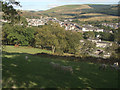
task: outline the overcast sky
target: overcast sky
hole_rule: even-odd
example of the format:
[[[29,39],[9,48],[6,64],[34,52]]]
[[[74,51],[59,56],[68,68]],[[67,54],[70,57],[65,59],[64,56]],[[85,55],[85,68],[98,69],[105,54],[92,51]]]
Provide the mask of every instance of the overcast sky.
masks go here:
[[[45,10],[58,6],[64,5],[79,4],[118,4],[119,0],[15,0],[18,1],[21,3],[22,7],[23,8],[17,7],[16,6],[17,9],[28,10]]]

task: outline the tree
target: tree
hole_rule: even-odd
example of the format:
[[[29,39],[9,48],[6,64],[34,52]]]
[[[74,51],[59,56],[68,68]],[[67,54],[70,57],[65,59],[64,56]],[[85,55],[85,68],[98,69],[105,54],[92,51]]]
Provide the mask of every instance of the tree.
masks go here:
[[[82,37],[82,34],[74,32],[69,31],[65,31],[64,28],[60,27],[60,25],[56,23],[50,22],[47,23],[49,24],[40,27],[37,29],[36,30],[37,34],[36,32],[35,39],[35,44],[37,47],[46,48],[50,48],[53,52],[54,54],[54,52],[61,53],[67,52],[68,53],[74,53],[76,52],[76,48],[79,43],[79,41]]]
[[[119,46],[116,50],[117,56],[119,60],[120,58],[120,29],[119,27],[117,31],[116,29],[115,36],[115,41],[118,45],[119,43]]]
[[[83,36],[84,34],[84,39],[88,39],[89,38],[94,39],[95,37],[95,36],[94,32],[84,32]]]
[[[25,17],[23,16],[21,16],[20,20],[18,25],[21,25],[25,27],[29,24],[28,23]]]
[[[100,39],[108,41],[114,41],[114,35],[110,33],[102,32],[100,33],[99,33],[101,37],[100,38]]]
[[[87,40],[84,40],[84,42],[80,42],[80,43],[77,50],[76,55],[78,55],[82,57],[84,57],[88,55],[93,52],[96,48],[96,47],[95,43],[93,43]]]
[[[53,53],[55,52],[56,48],[57,46],[58,48],[58,40],[55,34],[57,33],[52,31],[54,30],[55,32],[56,29],[57,28],[52,25],[54,23],[52,23],[48,25],[45,25],[37,29],[37,34],[35,36],[35,45],[36,45],[42,48],[47,48],[47,47],[52,49]]]
[[[115,43],[116,41],[119,45],[120,43],[120,28],[118,28],[115,33],[114,35],[115,37]]]
[[[76,50],[77,52],[77,47],[78,47],[80,43],[79,43],[82,38],[83,40],[82,35],[83,34],[79,33],[70,31],[67,31],[66,34],[67,46],[66,50],[67,52],[75,54]]]
[[[3,38],[3,41],[2,39],[4,45],[5,44],[14,44],[18,43],[22,45],[31,45],[32,47],[34,40],[34,29],[30,28],[31,27],[26,27],[26,28],[22,26],[18,25],[13,26],[10,24],[4,24],[3,27],[3,36],[2,34]]]
[[[3,15],[2,15],[4,20],[7,20],[11,22],[9,23],[15,23],[19,21],[20,19],[20,15],[18,15],[22,12],[15,10],[17,9],[14,9],[13,5],[21,6],[20,3],[21,2],[17,2],[14,0],[9,0],[11,1],[6,2],[8,1],[0,1],[0,2],[2,5],[2,9]]]

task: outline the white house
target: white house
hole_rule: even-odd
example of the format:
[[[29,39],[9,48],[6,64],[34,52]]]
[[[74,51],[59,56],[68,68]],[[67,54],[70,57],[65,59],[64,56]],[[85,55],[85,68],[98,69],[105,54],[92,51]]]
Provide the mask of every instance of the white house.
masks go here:
[[[104,30],[102,29],[98,29],[94,31],[98,32],[104,32]]]
[[[97,43],[97,42],[101,42],[101,39],[92,39],[92,42]]]
[[[83,32],[93,31],[98,32],[103,32],[105,30],[101,29],[100,29],[96,27],[95,27],[88,25],[90,26],[86,25],[88,26],[84,26],[82,29]]]
[[[110,45],[108,44],[110,43],[104,42],[97,42],[96,45],[96,47],[99,47],[104,48]]]
[[[82,30],[84,32],[93,31],[93,29],[83,27]]]

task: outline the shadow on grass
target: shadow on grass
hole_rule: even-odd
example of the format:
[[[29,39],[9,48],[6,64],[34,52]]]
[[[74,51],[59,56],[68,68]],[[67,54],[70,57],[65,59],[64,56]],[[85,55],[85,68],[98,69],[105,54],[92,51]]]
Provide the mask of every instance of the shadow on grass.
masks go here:
[[[82,58],[81,57],[69,56],[63,56],[51,54],[45,53],[39,53],[32,55],[34,56],[47,57],[51,58],[55,58],[59,59],[57,58],[69,61],[77,61],[75,62],[82,61],[86,62],[84,61],[89,62],[96,63],[100,63],[113,64],[115,62],[116,62],[120,63],[120,60],[111,58],[106,59],[102,58],[98,57],[100,58],[90,56]]]
[[[62,88],[66,87],[71,88],[106,88],[104,87],[110,88],[108,87],[116,88],[118,87],[118,83],[116,79],[118,79],[117,74],[115,71],[110,71],[111,70],[105,71],[99,71],[97,67],[99,66],[92,64],[84,62],[77,63],[79,62],[74,62],[75,57],[74,56],[71,60],[71,57],[65,57],[49,55],[44,53],[39,54],[35,55],[32,55],[24,53],[11,53],[3,52],[3,61],[2,65],[3,73],[3,88],[12,88],[10,87],[17,88],[15,87],[22,88],[57,88],[62,87]],[[65,73],[59,70],[54,69],[50,66],[49,62],[53,60],[53,59],[56,60],[56,58],[67,60],[69,61],[70,60],[68,63],[72,65],[74,70],[74,74],[72,74],[72,75],[68,72]],[[25,58],[26,54],[29,57],[27,61]],[[116,76],[113,78],[111,77]],[[73,60],[73,62],[70,61]],[[80,59],[79,57],[78,59]],[[83,61],[85,61],[84,59]],[[110,73],[112,72],[112,74]],[[12,57],[9,57],[10,56]]]

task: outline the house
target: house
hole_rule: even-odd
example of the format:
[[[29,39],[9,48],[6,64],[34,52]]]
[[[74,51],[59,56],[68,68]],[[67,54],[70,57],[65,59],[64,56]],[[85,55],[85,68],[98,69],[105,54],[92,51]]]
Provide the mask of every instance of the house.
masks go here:
[[[102,29],[100,29],[96,27],[90,25],[86,25],[82,27],[82,31],[85,32],[91,31],[94,32],[92,31],[97,32],[104,32],[104,30]]]
[[[94,43],[101,42],[101,39],[88,39],[88,40],[93,42]]]
[[[98,29],[100,28],[97,29],[93,31],[100,32],[104,32],[104,30],[102,29]]]
[[[65,30],[68,30],[80,32],[81,30],[81,29],[78,25],[71,23],[63,22],[61,22],[59,23],[61,27],[65,27]]]
[[[109,58],[111,55],[111,53],[107,53],[102,56],[105,58]]]
[[[26,18],[27,22],[28,22],[28,26],[35,26],[46,25],[44,24],[48,21],[45,19],[30,19]]]
[[[80,40],[81,43],[85,42],[83,41],[85,40]]]
[[[101,36],[102,35],[97,35],[96,38],[100,38]]]
[[[113,44],[111,43],[106,42],[100,41],[102,42],[97,42],[96,45],[96,47],[99,47],[104,48],[108,46],[111,46]]]
[[[101,25],[110,27],[114,29],[118,29],[119,25],[119,23],[102,23]]]
[[[83,27],[82,30],[84,32],[93,31],[93,29],[91,28]]]
[[[101,39],[92,39],[92,42],[97,43],[97,42],[101,42]]]

